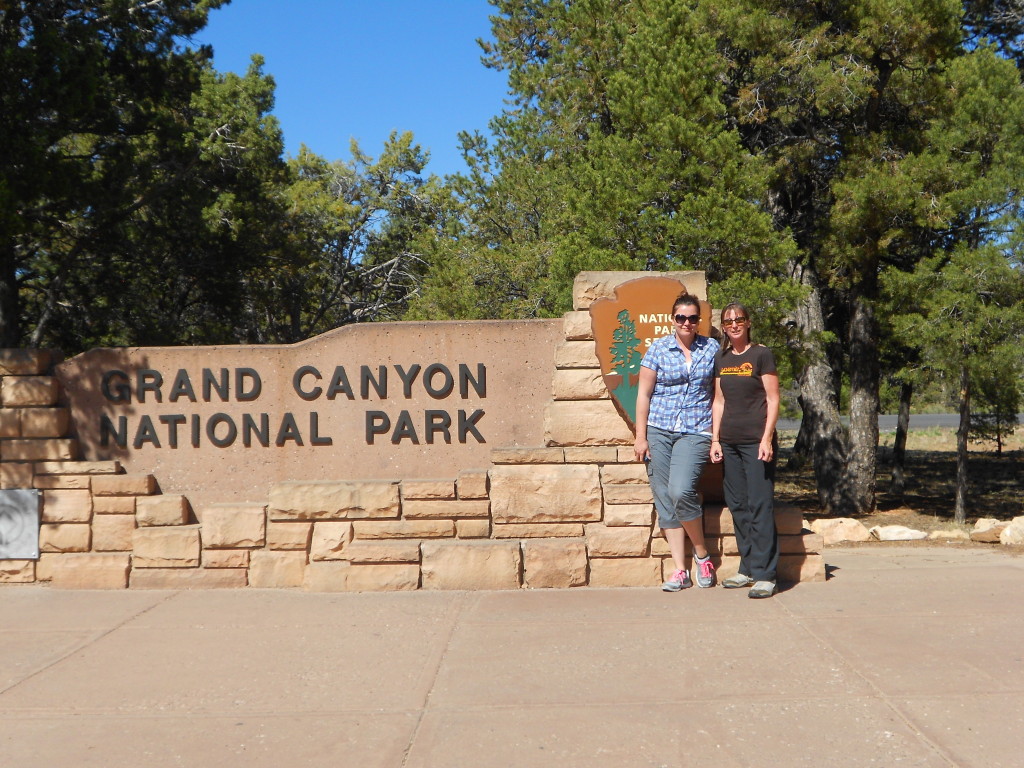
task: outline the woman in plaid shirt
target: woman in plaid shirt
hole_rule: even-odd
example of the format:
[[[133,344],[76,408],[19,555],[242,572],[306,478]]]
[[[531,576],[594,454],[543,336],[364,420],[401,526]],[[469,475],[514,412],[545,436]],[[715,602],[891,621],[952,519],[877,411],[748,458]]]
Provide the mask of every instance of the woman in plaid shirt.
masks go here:
[[[701,311],[699,298],[684,292],[675,301],[673,306],[674,334],[654,340],[641,362],[636,409],[636,437],[634,449],[637,461],[646,461],[660,526],[668,543],[674,563],[674,571],[662,586],[662,590],[675,592],[692,586],[684,556],[686,535],[691,539],[695,558],[694,579],[701,588],[713,587],[716,575],[704,541],[701,503],[696,487],[710,452],[715,359],[719,349],[718,341],[697,334]]]

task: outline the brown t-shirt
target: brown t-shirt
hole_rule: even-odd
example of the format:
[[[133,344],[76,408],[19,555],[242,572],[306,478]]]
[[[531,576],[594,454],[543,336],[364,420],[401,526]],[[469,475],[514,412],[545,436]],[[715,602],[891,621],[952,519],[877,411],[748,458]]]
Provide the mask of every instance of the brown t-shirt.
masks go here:
[[[729,350],[723,350],[716,358],[715,376],[720,379],[725,404],[719,435],[721,442],[734,444],[759,443],[762,439],[767,418],[767,401],[762,379],[763,375],[776,373],[776,365],[771,351],[763,345],[750,345],[741,355]]]

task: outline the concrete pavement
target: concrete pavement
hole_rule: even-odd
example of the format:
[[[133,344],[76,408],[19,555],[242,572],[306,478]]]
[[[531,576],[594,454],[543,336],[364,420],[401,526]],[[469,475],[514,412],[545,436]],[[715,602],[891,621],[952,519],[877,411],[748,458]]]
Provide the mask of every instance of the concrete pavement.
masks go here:
[[[359,766],[587,766],[974,766],[996,768],[1024,765],[1024,560],[995,548],[876,545],[825,550],[831,578],[825,583],[797,585],[768,600],[750,601],[743,590],[582,589],[557,591],[318,594],[281,590],[155,591],[64,591],[36,585],[0,587],[0,768],[23,766]]]

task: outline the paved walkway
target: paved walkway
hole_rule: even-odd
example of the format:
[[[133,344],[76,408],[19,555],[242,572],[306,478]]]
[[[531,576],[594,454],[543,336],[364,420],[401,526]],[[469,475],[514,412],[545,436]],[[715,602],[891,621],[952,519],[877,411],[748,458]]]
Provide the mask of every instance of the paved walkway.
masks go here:
[[[314,594],[292,591],[64,591],[35,586],[0,587],[0,768],[36,765],[159,768],[163,766],[333,766],[516,766],[615,766],[787,766],[1020,766],[1024,760],[1024,559],[990,549],[880,546],[828,550],[829,582],[799,585],[767,601],[750,601],[742,590],[691,590],[675,595],[644,589],[456,593]]]

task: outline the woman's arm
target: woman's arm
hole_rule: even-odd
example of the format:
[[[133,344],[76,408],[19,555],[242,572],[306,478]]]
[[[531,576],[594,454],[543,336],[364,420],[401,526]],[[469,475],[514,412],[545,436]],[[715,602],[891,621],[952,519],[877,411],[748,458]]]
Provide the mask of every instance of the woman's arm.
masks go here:
[[[715,391],[712,406],[712,440],[710,450],[710,457],[711,461],[716,463],[721,461],[723,457],[720,441],[720,434],[722,418],[724,411],[724,394],[721,387],[721,379],[716,376],[715,381]]]
[[[767,416],[764,433],[760,443],[758,459],[767,462],[772,460],[774,451],[773,439],[776,426],[778,420],[780,400],[779,381],[777,373],[767,373],[762,376],[762,382],[765,392],[767,404]]]
[[[652,369],[641,366],[640,371],[635,413],[635,436],[634,453],[637,461],[643,461],[650,457],[647,435],[647,424],[650,408],[650,402],[656,380],[656,372]]]

